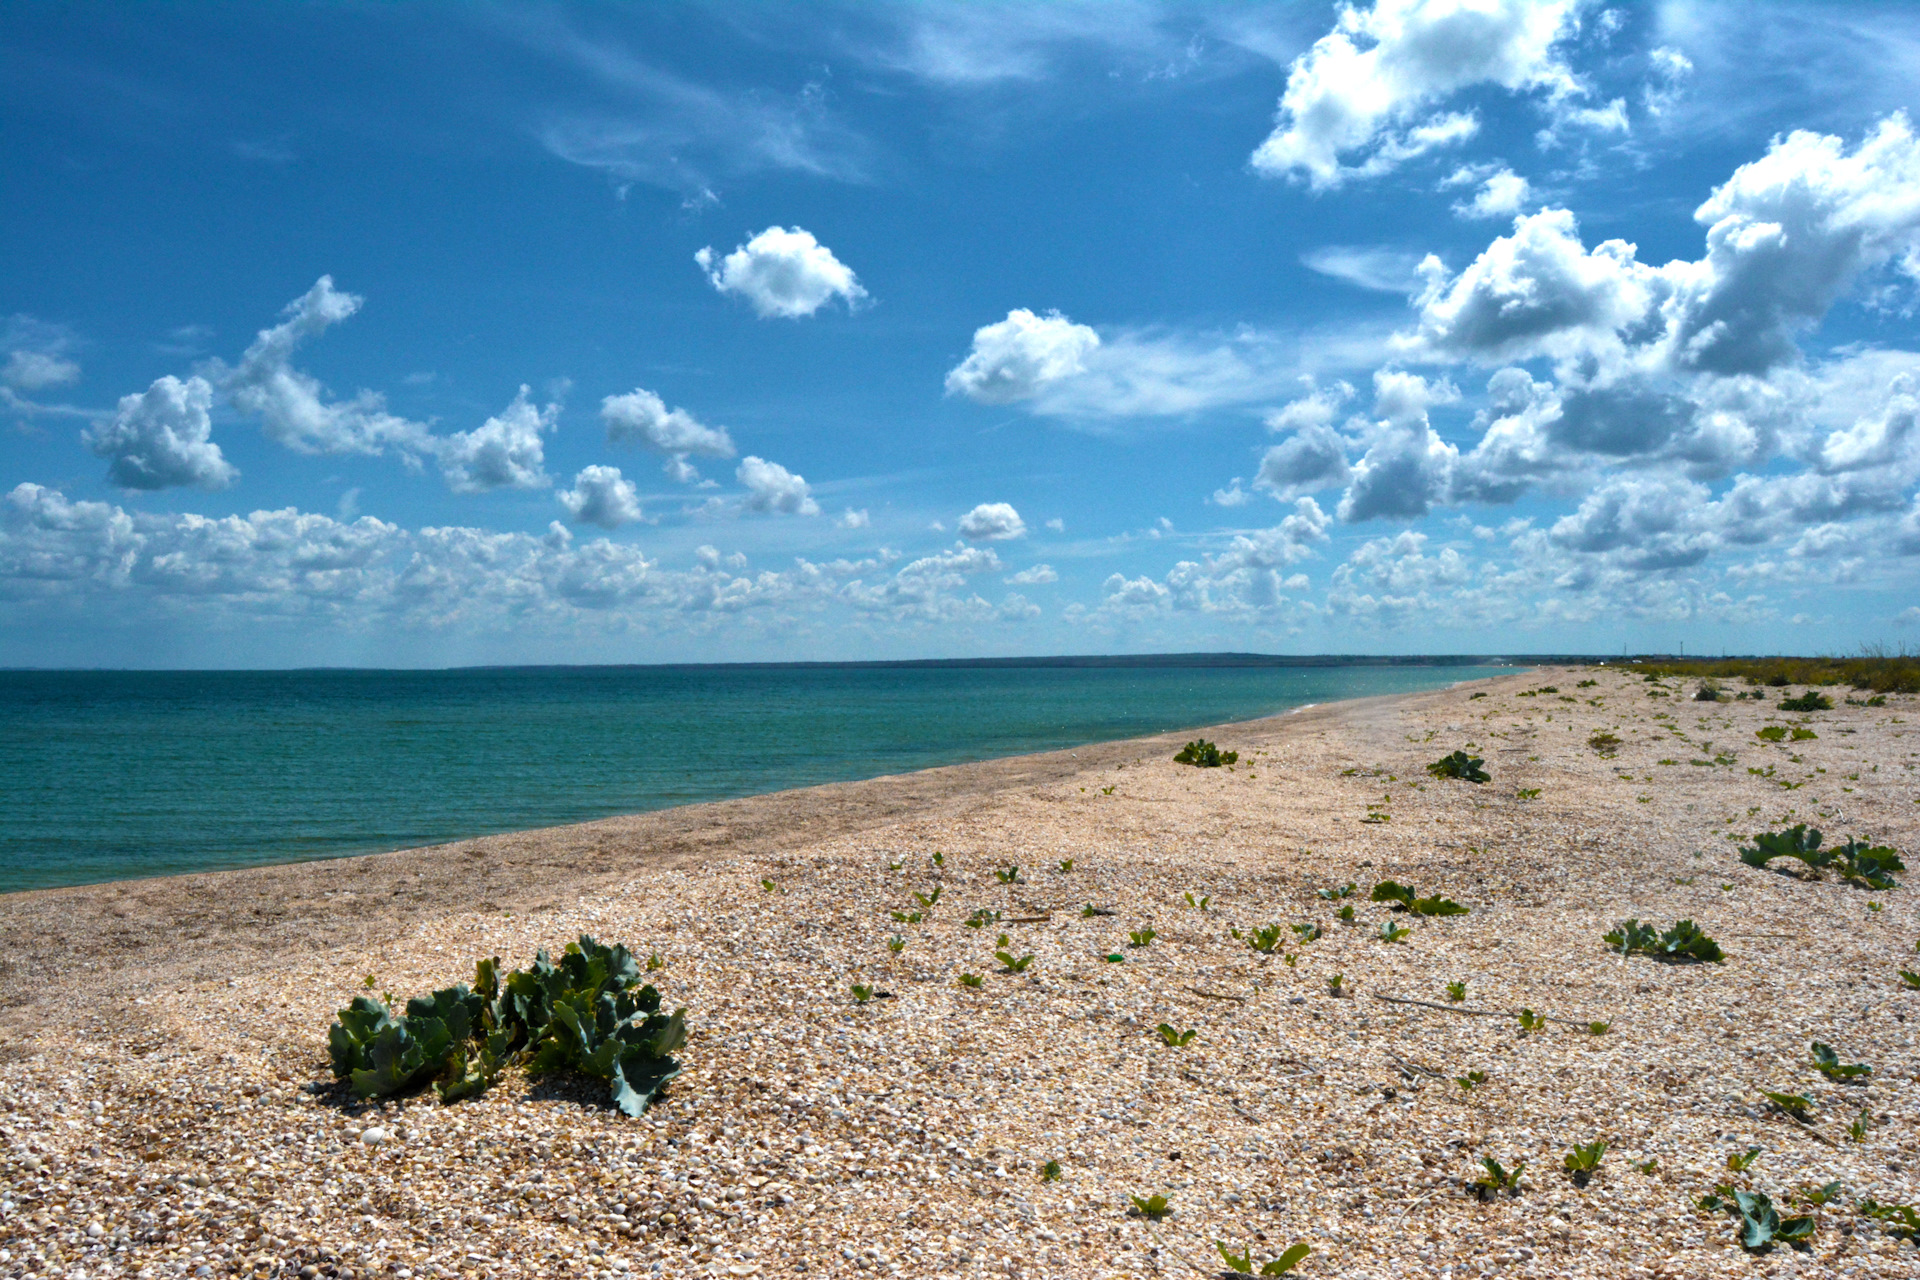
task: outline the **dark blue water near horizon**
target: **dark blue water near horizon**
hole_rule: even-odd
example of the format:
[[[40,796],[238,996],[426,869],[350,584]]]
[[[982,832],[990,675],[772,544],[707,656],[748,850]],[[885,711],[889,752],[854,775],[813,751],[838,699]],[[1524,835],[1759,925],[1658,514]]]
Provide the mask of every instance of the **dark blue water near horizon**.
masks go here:
[[[0,671],[0,892],[381,851],[1265,716],[1309,703],[1434,688],[1512,668],[1454,666],[1172,667],[848,665],[528,668],[409,671],[330,670],[230,672]]]

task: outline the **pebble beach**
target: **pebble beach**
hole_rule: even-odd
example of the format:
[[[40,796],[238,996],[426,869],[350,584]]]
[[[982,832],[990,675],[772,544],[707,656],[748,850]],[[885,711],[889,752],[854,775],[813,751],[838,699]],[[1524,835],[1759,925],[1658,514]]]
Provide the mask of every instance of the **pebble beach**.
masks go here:
[[[1219,1276],[1244,1249],[1253,1270],[1304,1243],[1296,1275],[1372,1280],[1526,1277],[1920,1276],[1920,1248],[1860,1206],[1920,1203],[1920,982],[1918,871],[1884,892],[1740,862],[1740,845],[1798,822],[1920,855],[1920,699],[1832,696],[1833,710],[1783,713],[1780,695],[1696,702],[1697,683],[1603,667],[1536,670],[1433,692],[1330,704],[1264,720],[385,855],[0,897],[0,1276],[195,1277]],[[681,1075],[642,1118],[613,1111],[601,1081],[510,1072],[481,1098],[354,1100],[330,1075],[326,1032],[336,1010],[367,989],[405,997],[471,979],[477,957],[519,966],[584,934],[661,961],[647,977],[691,1027]],[[1697,1207],[1717,1186],[1758,1193],[1815,1224],[1803,1248],[1744,1249],[1729,1213]],[[1697,922],[1726,952],[1717,965],[1619,955],[1601,937],[1625,919]],[[1459,902],[1467,915],[1416,918],[1368,898],[1386,880]],[[1459,748],[1485,760],[1487,783],[1430,777],[1426,764]],[[1239,754],[1232,767],[1188,768],[1171,757],[1197,734]],[[1813,1042],[1872,1072],[1832,1081],[1815,1068]],[[1580,1183],[1562,1165],[1571,1148],[1600,1141],[1606,1153]],[[1475,1189],[1489,1158],[1519,1178],[1509,1190]],[[1271,952],[1248,942],[1279,925]]]

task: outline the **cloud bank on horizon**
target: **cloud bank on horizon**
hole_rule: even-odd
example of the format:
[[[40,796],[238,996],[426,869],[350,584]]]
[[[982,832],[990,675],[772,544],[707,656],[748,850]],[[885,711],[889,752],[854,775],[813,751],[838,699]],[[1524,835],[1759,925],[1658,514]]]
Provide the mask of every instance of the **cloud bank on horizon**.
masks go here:
[[[1,336],[0,661],[47,663],[661,660],[1169,649],[1392,650],[1838,649],[1902,639],[1920,613],[1920,151],[1896,57],[1920,35],[1920,12],[1691,4],[1627,10],[1581,0],[1375,0],[1375,4],[1220,11],[1168,3],[1006,10],[967,5],[706,16],[675,35],[642,14],[570,9],[460,33],[515,72],[412,130],[359,127],[343,96],[368,49],[431,39],[408,14],[342,16],[310,101],[280,101],[217,46],[307,39],[301,14],[231,14],[199,34],[212,86],[133,50],[10,14],[10,44],[49,55],[0,102],[38,122],[3,144],[25,182],[9,218]],[[244,166],[257,193],[218,211],[197,179],[117,221],[112,165],[74,187],[72,161],[156,143],[134,98],[102,105],[60,54],[167,104],[193,179]],[[85,271],[47,274],[66,235],[104,246]],[[727,42],[792,52],[741,78]],[[361,171],[350,219],[314,189]],[[497,174],[444,152],[460,130]]]

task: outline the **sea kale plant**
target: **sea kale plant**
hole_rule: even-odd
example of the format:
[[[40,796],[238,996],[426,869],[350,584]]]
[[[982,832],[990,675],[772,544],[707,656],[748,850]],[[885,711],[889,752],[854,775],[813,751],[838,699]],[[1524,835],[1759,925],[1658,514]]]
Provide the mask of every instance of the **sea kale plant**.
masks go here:
[[[640,984],[640,967],[624,946],[605,946],[584,935],[554,963],[543,949],[530,968],[501,975],[497,959],[478,962],[472,991],[463,984],[410,1000],[402,1017],[394,1018],[384,1003],[359,995],[339,1014],[329,1034],[333,1073],[361,1097],[401,1093],[434,1082],[444,1102],[483,1093],[510,1063],[523,1061],[534,1075],[570,1071],[608,1080],[611,1101],[624,1115],[639,1116],[681,1068],[671,1055],[686,1043],[685,1009],[663,1015],[655,987]]]
[[[1205,768],[1236,764],[1239,754],[1234,751],[1221,752],[1216,745],[1203,739],[1188,742],[1174,758],[1174,762]]]
[[[1428,773],[1434,777],[1459,779],[1474,783],[1484,783],[1490,780],[1490,776],[1483,767],[1485,761],[1462,750],[1458,750],[1426,766]]]
[[[1659,960],[1722,963],[1725,956],[1717,943],[1690,920],[1681,920],[1665,931],[1659,931],[1652,925],[1629,919],[1604,936],[1604,942],[1623,955],[1644,954]]]
[[[1739,852],[1740,860],[1751,867],[1764,868],[1775,858],[1788,858],[1801,862],[1809,879],[1818,879],[1825,870],[1833,869],[1849,884],[1875,891],[1884,891],[1899,887],[1892,873],[1906,870],[1896,850],[1850,837],[1845,843],[1826,848],[1822,847],[1823,833],[1802,823],[1783,831],[1759,833],[1753,837],[1754,845],[1742,847]]]
[[[1411,888],[1389,880],[1377,883],[1372,889],[1369,900],[1378,903],[1388,903],[1393,911],[1410,913],[1419,916],[1452,916],[1469,914],[1470,909],[1440,895],[1421,897]]]
[[[1814,1219],[1809,1216],[1782,1218],[1764,1193],[1735,1190],[1727,1186],[1721,1186],[1698,1202],[1698,1208],[1708,1212],[1726,1212],[1736,1217],[1739,1242],[1749,1252],[1765,1252],[1777,1241],[1797,1246],[1811,1238],[1815,1227]]]

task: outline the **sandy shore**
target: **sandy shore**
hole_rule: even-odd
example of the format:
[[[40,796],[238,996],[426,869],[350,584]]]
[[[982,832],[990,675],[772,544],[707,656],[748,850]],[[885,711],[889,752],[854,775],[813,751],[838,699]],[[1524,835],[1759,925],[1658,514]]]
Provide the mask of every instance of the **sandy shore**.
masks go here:
[[[1251,1248],[1255,1267],[1297,1240],[1313,1247],[1298,1275],[1347,1277],[1920,1276],[1920,1252],[1860,1211],[1857,1201],[1920,1202],[1919,1000],[1897,971],[1920,968],[1914,887],[1878,892],[1741,865],[1735,839],[1799,820],[1920,854],[1914,698],[1791,717],[1767,700],[1700,704],[1619,671],[1547,670],[1430,693],[1342,703],[1207,733],[1242,756],[1234,770],[1175,766],[1173,735],[371,857],[0,897],[0,1275],[708,1276],[997,1274],[1072,1278],[1221,1272],[1215,1241]],[[597,1088],[512,1075],[477,1102],[353,1104],[330,1086],[325,1028],[368,974],[400,996],[466,979],[481,954],[520,964],[584,931],[667,960],[656,981],[694,1026],[681,1079],[643,1120],[608,1111]],[[1694,1206],[1723,1182],[1817,1218],[1809,1250],[1746,1254],[1729,1218]],[[1600,935],[1624,918],[1697,920],[1727,951],[1724,965],[1671,965],[1611,954]],[[1385,878],[1458,899],[1471,915],[1410,921],[1365,898]],[[1425,763],[1469,743],[1494,776],[1483,786],[1428,778]],[[1485,1156],[1525,1168],[1519,1193],[1483,1201],[1465,1192]],[[1814,1040],[1875,1069],[1863,1084],[1826,1081],[1808,1057]],[[1611,1148],[1584,1188],[1560,1169],[1569,1147],[1599,1139]],[[1273,922],[1288,927],[1280,953],[1264,957],[1231,935]],[[1771,1108],[1760,1089],[1808,1096],[1805,1123]],[[1769,745],[1756,729],[1805,722],[1818,737]],[[1131,1215],[1129,1196],[1161,1194],[1172,1211],[1157,1221]],[[992,958],[1000,933],[1033,967],[1016,976]],[[1838,1179],[1845,1192],[1805,1210],[1792,1193]],[[892,919],[937,885],[941,901],[917,924]],[[1353,923],[1316,893],[1353,882]],[[1524,1006],[1552,1020],[1529,1034],[1512,1014]],[[1161,1025],[1197,1032],[1184,1048],[1162,1044]],[[1622,740],[1612,756],[1588,745],[1599,731]],[[856,1005],[855,981],[891,994]]]

